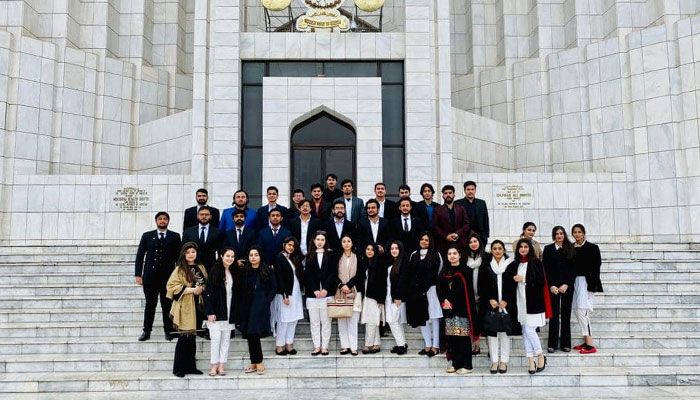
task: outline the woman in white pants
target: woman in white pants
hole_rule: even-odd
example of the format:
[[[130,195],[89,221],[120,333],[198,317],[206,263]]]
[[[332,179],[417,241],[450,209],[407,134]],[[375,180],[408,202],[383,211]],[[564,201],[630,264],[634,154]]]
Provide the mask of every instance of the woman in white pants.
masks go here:
[[[413,327],[419,327],[424,340],[425,347],[417,354],[432,357],[440,352],[440,320],[443,315],[442,308],[437,293],[436,287],[438,280],[438,274],[442,267],[442,258],[436,250],[432,234],[426,231],[421,234],[419,241],[419,249],[411,254],[408,266],[408,290],[406,294],[406,303],[407,321]]]
[[[528,362],[528,373],[533,374],[543,371],[546,365],[547,358],[543,355],[541,343],[536,330],[546,324],[546,317],[547,303],[549,299],[544,268],[541,262],[537,256],[529,239],[521,238],[516,244],[517,258],[510,263],[504,274],[504,280],[516,283],[515,299],[517,322],[521,325],[524,345]],[[513,303],[512,296],[508,302]],[[508,294],[513,295],[513,290]],[[551,314],[551,304],[549,310]]]
[[[365,248],[365,252],[362,262],[362,272],[364,275],[363,306],[361,318],[361,323],[365,325],[365,340],[362,352],[364,354],[378,353],[381,349],[381,337],[379,329],[379,325],[384,319],[384,302],[386,298],[386,280],[385,271],[378,261],[380,257],[376,246],[370,244]]]
[[[314,347],[311,356],[329,355],[328,349],[330,341],[332,320],[327,316],[327,301],[333,298],[331,294],[335,292],[334,284],[336,277],[334,256],[328,248],[327,236],[325,231],[316,231],[312,237],[313,249],[309,250],[306,259],[304,270],[306,305],[309,313],[310,327]]]
[[[475,302],[478,315],[480,311],[478,284],[478,279],[481,266],[486,258],[484,246],[480,236],[476,232],[472,231],[469,236],[468,241],[468,247],[465,251],[466,264],[468,268],[468,274],[471,275],[472,288],[475,298]],[[471,327],[473,340],[472,354],[476,355],[480,354],[479,340],[482,333],[481,319],[475,317],[474,324],[476,326]]]
[[[211,365],[210,376],[221,375],[226,375],[225,369],[230,343],[231,333],[235,326],[233,322],[234,316],[231,312],[233,305],[233,276],[230,268],[236,258],[233,248],[225,248],[211,270],[204,294],[204,305],[207,318],[206,323],[210,333],[210,361]]]
[[[576,277],[574,285],[574,295],[572,307],[579,323],[584,340],[584,343],[573,347],[575,350],[579,350],[581,354],[589,354],[594,353],[598,350],[594,347],[590,320],[590,316],[593,310],[594,300],[594,293],[603,292],[602,284],[600,279],[601,257],[600,250],[598,246],[586,240],[586,234],[584,226],[580,224],[575,224],[572,228],[572,235],[575,240],[575,261]]]
[[[406,259],[403,244],[399,241],[395,240],[391,242],[389,253],[391,257],[391,264],[387,267],[386,280],[386,295],[385,304],[386,320],[394,337],[396,345],[390,352],[400,355],[406,354],[407,348],[403,326],[406,322],[406,309],[404,300],[407,288],[407,276],[408,265]]]
[[[280,356],[287,355],[295,355],[297,351],[293,348],[295,331],[299,319],[303,319],[303,308],[300,282],[303,281],[302,268],[302,257],[297,241],[293,236],[284,238],[282,246],[283,250],[277,257],[275,261],[275,273],[278,280],[278,293],[275,299],[277,312],[276,329],[276,346],[275,353]]]
[[[337,265],[337,280],[335,298],[345,298],[350,301],[355,301],[358,306],[362,295],[358,292],[357,287],[362,284],[362,275],[358,269],[359,265],[356,254],[352,250],[354,245],[352,238],[348,235],[341,236],[341,245],[343,252],[338,258]],[[338,318],[338,328],[341,347],[340,355],[351,354],[354,356],[358,356],[358,324],[361,309],[356,308],[350,318]]]
[[[482,263],[478,277],[478,283],[480,320],[483,321],[487,312],[494,309],[500,312],[511,313],[515,310],[514,305],[508,303],[505,299],[506,292],[510,286],[514,289],[514,283],[504,282],[503,275],[507,268],[509,263],[508,257],[505,253],[505,244],[500,240],[494,240],[491,244],[491,255]],[[511,345],[510,332],[501,332],[489,331],[484,328],[483,333],[487,338],[491,363],[490,374],[506,374],[509,360]]]

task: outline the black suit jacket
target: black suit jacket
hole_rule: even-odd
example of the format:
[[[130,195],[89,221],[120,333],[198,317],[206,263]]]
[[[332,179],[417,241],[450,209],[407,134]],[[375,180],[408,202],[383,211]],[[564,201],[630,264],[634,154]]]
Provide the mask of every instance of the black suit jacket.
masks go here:
[[[135,266],[135,276],[141,276],[144,284],[159,284],[164,285],[170,276],[178,258],[181,244],[180,235],[174,231],[167,230],[163,245],[159,246],[158,231],[154,230],[143,233],[137,251]]]
[[[316,207],[313,200],[311,200],[311,214],[315,217],[322,221],[325,221],[331,218],[331,203],[322,199],[321,203],[320,211],[316,213]]]
[[[571,259],[566,259],[563,249],[556,250],[556,243],[552,243],[544,247],[542,263],[543,263],[546,274],[549,287],[554,286],[558,287],[565,284],[570,288],[573,287],[576,276],[576,272],[573,255]]]
[[[389,251],[388,247],[392,239],[392,237],[389,225],[390,225],[389,221],[385,218],[379,218],[379,224],[376,241],[372,234],[370,222],[368,217],[363,217],[358,221],[357,230],[357,238],[359,243],[356,244],[359,253],[364,254],[364,249],[369,245],[382,246],[387,253]]]
[[[309,242],[315,232],[320,229],[321,225],[321,221],[312,215],[311,215],[309,220],[307,232],[306,233],[306,237],[302,237],[301,224],[300,216],[290,220],[290,226],[289,226],[291,233],[300,243],[305,242],[308,249],[311,246]]]
[[[353,239],[353,243],[357,244],[357,233],[355,225],[351,221],[344,220],[341,236],[338,236],[335,226],[334,220],[328,220],[323,223],[322,228],[324,230],[327,232],[329,247],[333,250],[335,254],[341,254],[342,250],[340,237],[347,234]]]
[[[184,215],[183,230],[183,234],[187,229],[192,227],[198,225],[199,222],[197,218],[197,213],[198,209],[197,205],[186,209]],[[220,213],[218,209],[214,207],[209,206],[211,213],[211,217],[210,224],[214,226],[218,226],[220,219]]]
[[[489,227],[489,219],[487,206],[485,201],[475,197],[474,204],[474,218],[470,219],[471,229],[477,232],[485,245],[488,241],[490,232]],[[455,201],[455,204],[460,204],[467,210],[467,202],[466,197]]]
[[[287,228],[280,226],[276,236],[273,235],[272,229],[268,226],[258,231],[258,245],[264,250],[264,262],[269,265],[272,265],[277,255],[282,249],[283,240],[287,237],[291,236],[291,232]]]
[[[252,228],[244,228],[239,242],[237,238],[237,229],[231,229],[223,235],[223,243],[222,247],[230,247],[234,249],[236,262],[237,260],[246,260],[248,251],[253,245],[257,243],[257,236],[256,231]]]
[[[418,244],[421,234],[428,229],[423,219],[416,217],[412,214],[410,217],[411,224],[409,232],[405,232],[403,226],[403,218],[401,215],[390,221],[390,231],[393,240],[400,240],[403,244],[407,255],[409,255],[418,248]]]
[[[265,205],[257,209],[256,225],[258,230],[265,228],[269,223],[269,212],[268,207],[269,206]],[[274,210],[280,210],[283,217],[281,225],[288,226],[288,221],[289,209],[286,207],[278,204]]]
[[[199,263],[205,266],[205,267],[209,272],[216,259],[218,252],[220,251],[223,240],[223,236],[218,229],[210,223],[207,237],[204,243],[201,242],[199,238],[199,225],[190,228],[185,231],[183,235],[183,243],[191,241],[196,242],[198,246],[197,258]]]
[[[419,202],[417,202],[415,208],[412,208],[412,214],[422,219],[426,225],[426,228],[432,231],[433,230],[432,225],[432,220],[429,216],[427,210],[427,206],[424,200]],[[433,210],[441,204],[432,202]]]
[[[386,198],[385,197],[384,210],[384,214],[383,218],[390,220],[394,218],[399,215],[397,203],[393,201]]]

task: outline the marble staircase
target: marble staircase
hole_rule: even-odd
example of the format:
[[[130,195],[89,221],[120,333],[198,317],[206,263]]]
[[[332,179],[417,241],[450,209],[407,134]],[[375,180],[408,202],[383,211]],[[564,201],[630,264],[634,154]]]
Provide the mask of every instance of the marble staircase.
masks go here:
[[[598,296],[593,322],[599,352],[589,355],[558,352],[548,356],[548,367],[543,373],[531,376],[527,373],[521,337],[515,338],[508,375],[489,375],[485,344],[482,340],[482,354],[474,358],[475,371],[466,377],[444,374],[447,363],[443,355],[431,359],[416,354],[423,344],[418,329],[407,328],[409,354],[402,356],[391,355],[388,350],[394,343],[390,336],[384,339],[382,353],[373,355],[340,356],[335,324],[330,356],[312,357],[308,322],[302,320],[297,329],[297,356],[275,357],[273,338],[263,340],[267,373],[263,376],[247,376],[241,372],[248,360],[246,343],[238,337],[232,340],[227,377],[189,376],[182,380],[170,374],[175,343],[164,340],[158,313],[151,341],[138,342],[143,314],[143,297],[141,289],[133,283],[134,246],[0,247],[0,263],[4,278],[0,288],[0,396],[18,392],[46,394],[62,392],[171,391],[186,389],[236,389],[386,387],[553,386],[589,386],[700,385],[700,245],[683,243],[669,244],[617,244],[601,244],[603,256],[602,278],[606,292]],[[209,341],[197,340],[198,367],[203,370],[208,369]],[[574,321],[572,329],[576,343],[578,326]],[[540,335],[546,348],[547,328]]]

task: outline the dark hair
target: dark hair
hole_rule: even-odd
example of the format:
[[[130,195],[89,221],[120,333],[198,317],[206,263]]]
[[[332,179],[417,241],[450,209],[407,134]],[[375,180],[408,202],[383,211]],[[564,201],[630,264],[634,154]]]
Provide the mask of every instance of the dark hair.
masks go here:
[[[443,193],[447,190],[452,190],[450,191],[455,192],[455,189],[453,185],[444,185],[442,188],[441,192]]]
[[[166,216],[169,221],[170,219],[170,217],[168,213],[164,211],[158,211],[160,212],[156,213],[155,217],[156,221],[160,216]]]
[[[463,189],[465,189],[469,186],[474,186],[476,188],[477,185],[476,184],[474,181],[469,180],[463,183]]]
[[[410,198],[405,196],[400,198],[397,203],[397,206],[400,206],[402,202],[407,201],[412,205],[411,199]]]
[[[279,194],[279,191],[277,187],[273,186],[269,186],[266,190],[266,193],[272,190],[276,192],[275,193]]]
[[[352,186],[354,186],[354,184],[352,180],[350,179],[344,179],[341,183],[341,187],[345,185],[347,183],[348,183]]]
[[[583,233],[585,238],[586,232],[585,228],[582,224],[578,223],[576,224],[574,224],[571,229],[573,235],[573,230],[576,228],[580,228]]]
[[[338,179],[336,174],[332,173],[328,173],[330,174],[327,174],[325,179],[327,180],[328,178],[332,178],[336,180]]]
[[[235,250],[231,247],[225,247],[219,252],[219,256],[212,267],[208,277],[208,284],[209,284],[215,287],[221,285],[225,282],[225,268],[222,261],[223,256],[226,252],[230,251],[234,252],[234,258],[235,256]],[[231,266],[231,268],[235,266],[235,259],[234,262]],[[234,271],[229,271],[233,274]]]
[[[309,244],[313,244],[312,246],[308,246],[309,248],[306,258],[306,265],[308,265],[312,260],[316,258],[316,252],[315,239],[319,236],[323,236],[325,239],[324,247],[323,248],[324,252],[323,259],[326,260],[329,250],[329,244],[328,235],[325,231],[317,230],[312,236],[310,240],[309,239]]]
[[[433,193],[434,195],[435,191],[433,185],[429,183],[423,183],[420,190],[421,194],[422,194],[425,189],[426,188],[430,189],[431,193]]]
[[[285,252],[285,248],[288,243],[291,242],[294,244],[294,251],[289,255],[289,259],[294,265],[294,273],[299,282],[304,282],[303,277],[303,268],[302,264],[303,258],[298,240],[292,236],[288,236],[283,239],[282,246],[282,252]]]
[[[365,210],[366,210],[369,204],[372,203],[376,205],[379,210],[380,205],[378,201],[375,199],[369,199],[365,204]]]
[[[474,231],[471,231],[467,239],[467,251],[468,257],[474,258],[479,257],[483,260],[485,251],[483,242],[479,234]],[[475,251],[468,245],[472,238],[476,238],[479,244],[479,248]]]
[[[555,241],[556,232],[561,230],[564,236],[564,240],[562,246],[565,258],[570,259],[574,258],[575,250],[572,244],[569,239],[566,231],[564,227],[558,225],[552,228],[552,240]]]
[[[495,244],[500,244],[504,251],[503,256],[504,258],[508,258],[506,247],[504,243],[504,242],[499,239],[496,239],[492,241],[490,245],[490,249],[492,249]]]
[[[272,214],[272,213],[276,212],[280,214],[280,217],[283,217],[281,210],[277,208],[272,209],[269,213],[268,216],[268,219]]]
[[[514,250],[516,254],[517,259],[518,259],[522,257],[520,254],[519,250],[521,246],[523,243],[527,244],[529,249],[528,252],[527,257],[528,261],[530,261],[538,258],[535,254],[534,248],[531,241],[530,240],[525,238],[520,238],[517,242]]]
[[[351,242],[351,246],[350,251],[354,253],[355,253],[355,249],[356,245],[355,246],[355,241],[352,236],[346,233],[341,236],[339,241],[341,245],[340,250],[340,254],[337,256],[339,256],[345,251],[342,247],[342,240],[347,237]]]
[[[531,226],[535,227],[536,230],[537,228],[537,227],[535,223],[530,221],[526,222],[525,222],[522,228],[523,233],[527,228]]]
[[[310,200],[305,198],[306,199],[304,199],[300,202],[298,206],[299,206],[300,209],[305,203],[309,203],[309,206],[312,207],[311,201]]]
[[[321,190],[323,190],[323,186],[319,183],[315,183],[310,186],[310,192],[317,188]]]
[[[377,186],[381,186],[380,185],[385,187],[386,190],[386,186],[384,182],[377,182],[376,184],[375,182],[374,188],[376,191]]]
[[[188,282],[192,283],[195,279],[194,275],[190,269],[185,257],[187,250],[193,249],[198,253],[198,246],[196,242],[191,241],[183,244],[180,250],[179,256],[176,264],[176,268],[179,268],[181,272],[183,272]],[[196,265],[196,259],[195,262]]]
[[[404,184],[400,185],[398,189],[400,190],[398,191],[404,190],[408,190],[410,193],[411,189],[410,186],[407,185],[407,184]]]
[[[235,199],[236,194],[240,193],[244,193],[246,197],[246,205],[248,204],[249,200],[249,195],[246,190],[240,189],[235,192],[234,191],[233,198]],[[233,205],[235,205],[235,201],[234,200]]]
[[[235,215],[242,214],[247,217],[247,214],[245,210],[239,209],[234,209],[233,213],[232,214],[232,219]]]
[[[398,248],[399,252],[398,256],[394,259],[392,261],[391,278],[395,278],[398,274],[402,264],[405,258],[405,250],[404,246],[402,242],[398,240],[393,240],[389,246],[389,255],[390,251],[392,245],[396,244]]]
[[[463,265],[464,261],[461,257],[462,253],[459,249],[457,244],[451,243],[453,244],[448,245],[448,246],[445,251],[445,255],[447,256],[447,253],[452,249],[456,250],[458,254],[460,257],[459,265]],[[446,263],[451,266],[451,263],[446,258]],[[446,272],[447,268],[443,268],[443,274]]]
[[[427,249],[426,258],[430,263],[435,262],[434,258],[439,257],[439,253],[436,251],[435,244],[435,240],[433,235],[430,231],[426,230],[421,233],[418,237],[418,250],[411,256],[410,260],[411,264],[415,266],[420,260],[420,241],[424,236],[428,236],[429,244]]]
[[[381,258],[378,251],[378,245],[368,244],[362,249],[362,251],[358,258],[362,264],[366,271],[370,271],[368,270],[375,268],[380,258]],[[372,247],[374,254],[373,258],[368,258],[366,254],[367,247]]]
[[[245,266],[244,266],[246,274],[252,273],[252,265],[250,262],[250,252],[254,250],[258,252],[260,258],[260,262],[259,266],[261,279],[265,282],[269,282],[272,277],[272,273],[271,269],[264,259],[264,253],[262,247],[256,245],[251,246],[246,255]]]
[[[197,214],[203,210],[209,211],[210,214],[212,214],[212,210],[211,207],[207,206],[201,206],[197,212]]]
[[[303,197],[304,195],[305,197],[305,193],[302,189],[298,188],[293,190],[293,195],[298,194],[296,193],[301,193]]]
[[[204,193],[204,194],[208,195],[208,193],[207,189],[203,188],[199,188],[196,192],[197,193]]]
[[[333,200],[332,207],[334,208],[336,205],[341,204],[345,209],[345,204],[344,199],[340,198]]]

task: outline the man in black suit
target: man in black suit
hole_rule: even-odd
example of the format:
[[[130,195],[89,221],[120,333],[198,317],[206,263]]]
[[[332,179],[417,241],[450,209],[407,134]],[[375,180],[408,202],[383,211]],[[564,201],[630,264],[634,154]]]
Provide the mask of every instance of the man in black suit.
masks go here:
[[[340,240],[342,236],[347,234],[353,239],[353,243],[356,243],[356,230],[354,225],[345,219],[345,205],[342,199],[338,199],[333,204],[333,219],[325,222],[323,225],[324,229],[327,233],[329,247],[337,254],[342,253],[341,240]]]
[[[353,181],[349,179],[344,179],[341,183],[341,185],[343,196],[339,198],[344,200],[345,206],[345,211],[346,219],[356,225],[361,218],[366,217],[365,207],[363,200],[353,196]]]
[[[392,220],[390,224],[392,237],[396,240],[400,240],[404,245],[407,255],[409,255],[418,248],[418,244],[421,234],[427,230],[424,220],[413,215],[412,201],[407,197],[402,197],[398,203],[400,213],[399,217]]]
[[[300,215],[292,219],[289,224],[291,233],[299,242],[301,252],[305,257],[308,252],[309,241],[315,232],[320,228],[321,222],[311,214],[311,204],[309,200],[303,199],[300,203],[299,209]]]
[[[288,223],[294,218],[300,216],[300,210],[299,210],[301,203],[305,198],[305,194],[302,189],[296,188],[298,189],[294,189],[292,197],[292,203],[289,208],[288,216]]]
[[[476,198],[476,183],[473,181],[465,181],[463,188],[464,188],[465,197],[454,202],[455,204],[459,204],[464,207],[471,223],[471,229],[478,233],[485,246],[488,242],[489,234],[489,219],[487,206],[484,200]]]
[[[312,206],[312,215],[318,219],[322,221],[328,221],[331,217],[332,200],[328,201],[324,200],[322,195],[323,191],[322,185],[320,183],[316,183],[311,185],[310,190],[312,198],[311,204]]]
[[[323,200],[330,204],[333,204],[334,200],[338,198],[343,196],[342,192],[337,186],[337,181],[338,179],[336,175],[332,173],[328,173],[326,177],[326,188],[324,189],[322,194]]]
[[[432,231],[432,218],[433,212],[440,204],[432,201],[435,192],[434,187],[429,183],[425,183],[421,185],[420,192],[423,200],[417,203],[416,207],[412,210],[414,214],[424,219],[425,225],[426,223],[426,228]]]
[[[256,231],[252,228],[246,228],[245,223],[247,214],[245,210],[237,209],[233,211],[232,217],[234,224],[234,228],[225,233],[223,237],[223,244],[222,248],[226,247],[230,247],[234,249],[236,263],[240,267],[242,267],[247,259],[248,251],[257,241]]]
[[[273,264],[277,255],[282,249],[283,240],[287,237],[291,236],[291,232],[286,227],[282,226],[283,217],[281,211],[277,209],[273,209],[269,214],[268,221],[268,226],[263,228],[258,231],[258,245],[263,248],[264,256],[264,262],[268,264]]]
[[[258,230],[265,228],[268,224],[268,218],[271,211],[276,209],[280,211],[284,222],[283,223],[286,227],[289,210],[284,206],[277,203],[277,200],[279,195],[277,187],[273,186],[267,187],[266,195],[269,204],[264,205],[257,209],[257,217],[256,221]]]
[[[379,205],[379,216],[388,220],[390,220],[398,216],[398,210],[395,202],[386,198],[386,186],[383,182],[375,183],[374,189],[375,197]]]
[[[198,247],[197,258],[200,263],[210,272],[222,243],[222,236],[218,228],[211,224],[211,212],[209,206],[204,206],[199,209],[197,216],[199,221],[198,225],[190,228],[184,232],[182,239],[184,243],[192,241],[197,243]]]
[[[386,218],[382,218],[378,215],[379,205],[376,200],[371,199],[366,202],[365,208],[367,216],[362,218],[358,222],[358,241],[357,245],[359,254],[364,254],[364,249],[369,245],[377,245],[380,254],[384,254],[392,238],[390,234],[389,222]]]
[[[425,221],[427,217],[426,217],[420,213],[419,208],[418,202],[413,201],[411,198],[411,190],[410,186],[406,184],[399,185],[399,200],[403,198],[409,198],[411,205],[411,211],[415,216],[420,218]],[[398,212],[397,216],[401,214],[400,205],[400,201],[397,201],[396,205]]]
[[[199,208],[207,205],[208,199],[208,191],[204,188],[199,188],[196,193],[196,199],[197,205],[186,209],[184,214],[183,233],[189,228],[197,225],[198,223],[197,215]],[[215,226],[219,225],[220,214],[217,208],[209,206],[212,214],[211,220],[211,224]]]
[[[165,335],[167,340],[172,340],[173,325],[169,316],[171,301],[166,296],[166,284],[174,268],[179,254],[181,242],[179,233],[167,230],[170,218],[167,212],[161,211],[156,214],[155,218],[157,229],[146,232],[142,235],[138,248],[135,264],[135,282],[143,287],[146,303],[144,315],[143,331],[138,341],[144,341],[150,339],[158,298],[160,298]]]

